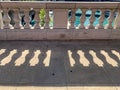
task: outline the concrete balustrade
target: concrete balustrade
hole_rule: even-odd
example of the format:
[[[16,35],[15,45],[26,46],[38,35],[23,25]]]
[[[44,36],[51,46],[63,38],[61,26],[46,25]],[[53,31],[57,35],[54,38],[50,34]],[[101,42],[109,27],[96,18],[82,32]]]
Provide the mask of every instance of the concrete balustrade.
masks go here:
[[[94,39],[120,39],[120,16],[119,11],[120,7],[119,2],[111,2],[113,3],[107,2],[1,2],[0,7],[0,40],[67,40]],[[76,27],[75,22],[77,15],[76,17],[76,12],[79,8],[80,9],[82,13],[81,14],[80,11],[78,15],[82,14],[77,19],[80,21],[78,27]],[[53,12],[53,26],[52,30],[49,24],[51,19],[50,14],[49,16],[51,9]],[[40,12],[41,8],[45,10],[45,14],[44,19],[40,18]],[[68,11],[71,10],[71,14],[70,19],[68,25]],[[96,12],[99,10],[101,12],[100,17],[96,17]],[[98,24],[94,25],[92,24],[96,21],[98,21],[96,23]],[[43,24],[45,25],[41,25],[41,22],[45,23]],[[30,15],[31,10],[33,10],[33,11]],[[23,12],[20,16],[21,11],[23,11]]]

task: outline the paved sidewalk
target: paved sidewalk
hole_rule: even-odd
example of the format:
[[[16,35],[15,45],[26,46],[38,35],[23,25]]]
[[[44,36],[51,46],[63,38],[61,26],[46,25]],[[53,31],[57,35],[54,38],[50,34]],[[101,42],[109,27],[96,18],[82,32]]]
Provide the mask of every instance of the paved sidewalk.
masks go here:
[[[53,90],[120,90],[120,40],[111,40],[107,41],[0,41],[0,90]]]

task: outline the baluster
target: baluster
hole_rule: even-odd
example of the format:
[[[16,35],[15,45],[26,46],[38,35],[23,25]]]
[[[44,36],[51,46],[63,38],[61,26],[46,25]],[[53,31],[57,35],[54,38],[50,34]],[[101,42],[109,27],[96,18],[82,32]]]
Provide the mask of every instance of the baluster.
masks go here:
[[[116,10],[118,11],[118,13],[115,19],[114,26],[115,29],[120,28],[120,10]]]
[[[19,29],[20,28],[20,24],[19,21],[20,23],[19,14],[19,10],[18,9],[14,9],[14,17],[15,23],[14,27],[15,29]]]
[[[0,29],[3,29],[3,19],[2,14],[2,10],[0,10]]]
[[[85,16],[87,9],[82,9],[82,11],[81,22],[80,29],[84,29],[85,28],[84,23],[86,19],[86,16]]]
[[[8,9],[3,9],[3,14],[4,12],[3,19],[4,25],[4,29],[8,29],[9,28],[10,20],[8,14]]]
[[[111,10],[110,14],[109,21],[108,29],[112,29],[113,27],[112,28],[112,23],[114,19],[114,10]]]
[[[72,15],[70,20],[71,24],[70,28],[75,28],[74,24],[75,20],[75,15],[76,9],[72,9],[71,12]]]
[[[35,15],[35,19],[36,23],[35,27],[36,29],[40,29],[40,23],[39,25],[40,21],[39,14],[40,10],[39,9],[35,9],[36,14]]]
[[[92,14],[90,18],[90,29],[93,29],[94,28],[93,23],[95,20],[95,13],[97,9],[92,9]]]
[[[105,12],[106,10],[105,9],[101,9],[101,14],[100,18],[99,27],[100,29],[104,29],[103,22],[105,18]]]
[[[49,14],[49,9],[46,9],[45,22],[45,28],[49,28],[49,23],[50,19]]]
[[[30,28],[29,24],[30,20],[29,15],[29,10],[31,9],[24,9],[25,15],[25,21],[26,23],[24,28],[28,29],[29,28]]]

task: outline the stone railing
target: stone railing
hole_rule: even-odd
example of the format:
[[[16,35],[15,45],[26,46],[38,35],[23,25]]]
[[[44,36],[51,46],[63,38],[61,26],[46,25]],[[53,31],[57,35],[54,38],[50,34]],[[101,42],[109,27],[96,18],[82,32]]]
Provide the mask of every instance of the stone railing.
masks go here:
[[[120,39],[120,17],[119,13],[120,11],[120,7],[119,2],[69,2],[0,2],[0,40],[61,40],[82,39]]]

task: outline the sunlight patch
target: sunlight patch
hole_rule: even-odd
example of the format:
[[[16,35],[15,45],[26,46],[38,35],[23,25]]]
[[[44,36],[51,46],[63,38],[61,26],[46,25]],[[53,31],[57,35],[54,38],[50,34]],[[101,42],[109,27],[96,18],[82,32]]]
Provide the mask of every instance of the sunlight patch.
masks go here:
[[[119,58],[120,61],[120,53],[114,50],[111,50],[111,52]]]
[[[43,64],[46,66],[44,67],[48,67],[50,63],[51,54],[51,50],[48,50],[46,53],[46,57],[43,61]]]
[[[74,67],[75,63],[75,60],[72,56],[72,52],[73,51],[69,50],[68,51],[69,60],[71,67]]]
[[[101,49],[100,53],[105,56],[107,62],[114,67],[118,67],[118,63],[112,58],[110,57],[106,51],[102,50]]]
[[[34,53],[33,59],[32,57],[31,60],[29,62],[30,66],[34,66],[39,63],[39,56],[41,53],[41,51],[40,50],[36,50]]]
[[[11,62],[13,55],[17,53],[17,50],[16,49],[12,49],[14,50],[10,51],[9,55],[7,56],[2,60],[1,59],[0,65],[3,66],[9,63],[10,62]]]
[[[6,49],[1,49],[0,51],[0,55],[4,53],[5,53]]]
[[[91,64],[90,63],[86,57],[85,58],[85,54],[82,50],[78,50],[77,53],[80,57],[80,62],[83,66],[87,67]]]
[[[15,65],[16,66],[21,66],[19,65],[24,64],[26,55],[29,53],[29,50],[25,50],[21,53],[23,54],[17,59],[16,58]]]
[[[91,50],[89,52],[90,54],[93,58],[94,63],[98,65],[99,67],[103,67],[104,64],[101,59],[98,58],[95,51]]]

